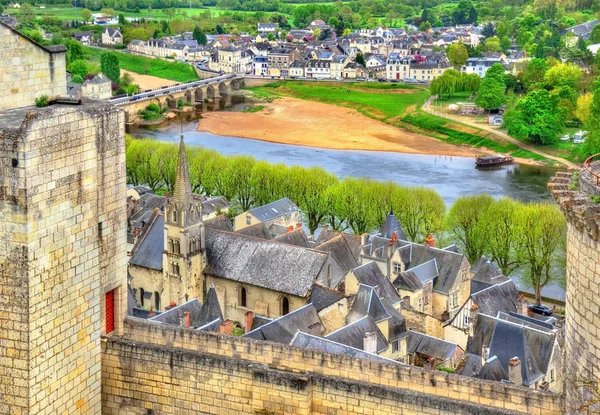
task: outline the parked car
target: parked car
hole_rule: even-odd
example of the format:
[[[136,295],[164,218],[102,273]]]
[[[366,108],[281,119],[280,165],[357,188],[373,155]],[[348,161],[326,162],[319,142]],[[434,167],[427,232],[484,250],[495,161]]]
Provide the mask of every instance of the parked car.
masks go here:
[[[573,135],[573,143],[577,144],[581,144],[584,143],[587,138],[587,137],[589,134],[589,132],[580,130]]]
[[[534,313],[546,316],[550,316],[553,314],[553,310],[551,307],[544,305],[540,305],[534,304],[532,305],[528,305],[528,309]]]
[[[377,80],[379,81],[377,82],[386,82],[386,80],[381,78]]]
[[[570,139],[571,139],[569,134],[566,134],[561,137],[560,136],[560,141],[570,141]]]
[[[299,80],[304,80],[308,79],[304,76],[300,76],[296,78]]]
[[[316,76],[315,79],[318,80],[323,80],[323,77],[321,76]]]
[[[395,83],[399,83],[400,81],[396,79],[393,79],[389,82]]]

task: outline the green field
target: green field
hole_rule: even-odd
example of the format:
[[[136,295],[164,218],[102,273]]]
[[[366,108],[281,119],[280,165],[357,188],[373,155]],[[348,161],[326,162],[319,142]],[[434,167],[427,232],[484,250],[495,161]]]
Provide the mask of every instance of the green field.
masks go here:
[[[185,82],[199,79],[197,74],[191,65],[183,63],[148,58],[115,51],[119,59],[120,68],[140,74],[153,76],[178,82]],[[83,46],[87,61],[99,64],[101,55],[105,50],[97,48],[87,47]]]
[[[424,101],[429,94],[426,90],[391,84],[361,83],[315,83],[292,81],[284,81],[250,89],[256,94],[263,97],[273,96],[291,96],[297,98],[328,103],[355,109],[367,116],[391,123],[409,107],[419,105]],[[403,89],[412,89],[413,93],[391,93]]]

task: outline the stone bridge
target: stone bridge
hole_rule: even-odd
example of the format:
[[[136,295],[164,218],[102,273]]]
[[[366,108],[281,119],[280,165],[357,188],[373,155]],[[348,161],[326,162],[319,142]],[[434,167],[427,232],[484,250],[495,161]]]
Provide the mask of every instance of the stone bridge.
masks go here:
[[[218,79],[210,79],[179,84],[168,87],[164,87],[150,91],[145,92],[128,97],[123,97],[111,100],[115,105],[120,106],[126,111],[126,119],[128,123],[133,121],[137,116],[140,111],[146,109],[147,106],[154,103],[163,108],[177,109],[179,99],[186,103],[197,104],[211,102],[216,99],[228,97],[232,92],[240,89],[245,83],[243,78],[234,77],[236,78]]]

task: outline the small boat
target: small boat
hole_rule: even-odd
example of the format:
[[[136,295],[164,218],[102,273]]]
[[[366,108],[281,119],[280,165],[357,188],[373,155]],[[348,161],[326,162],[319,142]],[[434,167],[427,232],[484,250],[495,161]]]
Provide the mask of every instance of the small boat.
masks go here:
[[[476,163],[477,167],[481,167],[494,166],[511,163],[513,162],[513,157],[507,156],[502,156],[497,155],[493,156],[476,156]]]

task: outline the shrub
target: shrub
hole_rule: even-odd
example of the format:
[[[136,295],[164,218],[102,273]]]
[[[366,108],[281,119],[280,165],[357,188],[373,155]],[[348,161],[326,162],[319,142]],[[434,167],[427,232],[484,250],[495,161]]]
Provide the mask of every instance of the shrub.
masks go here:
[[[47,95],[41,95],[41,96],[35,99],[35,105],[38,107],[45,107],[49,105],[49,100]]]
[[[82,84],[84,82],[83,78],[79,75],[73,75],[71,80],[73,83]]]
[[[150,103],[146,108],[147,111],[155,112],[160,114],[161,113],[161,109],[159,105],[155,103]]]

